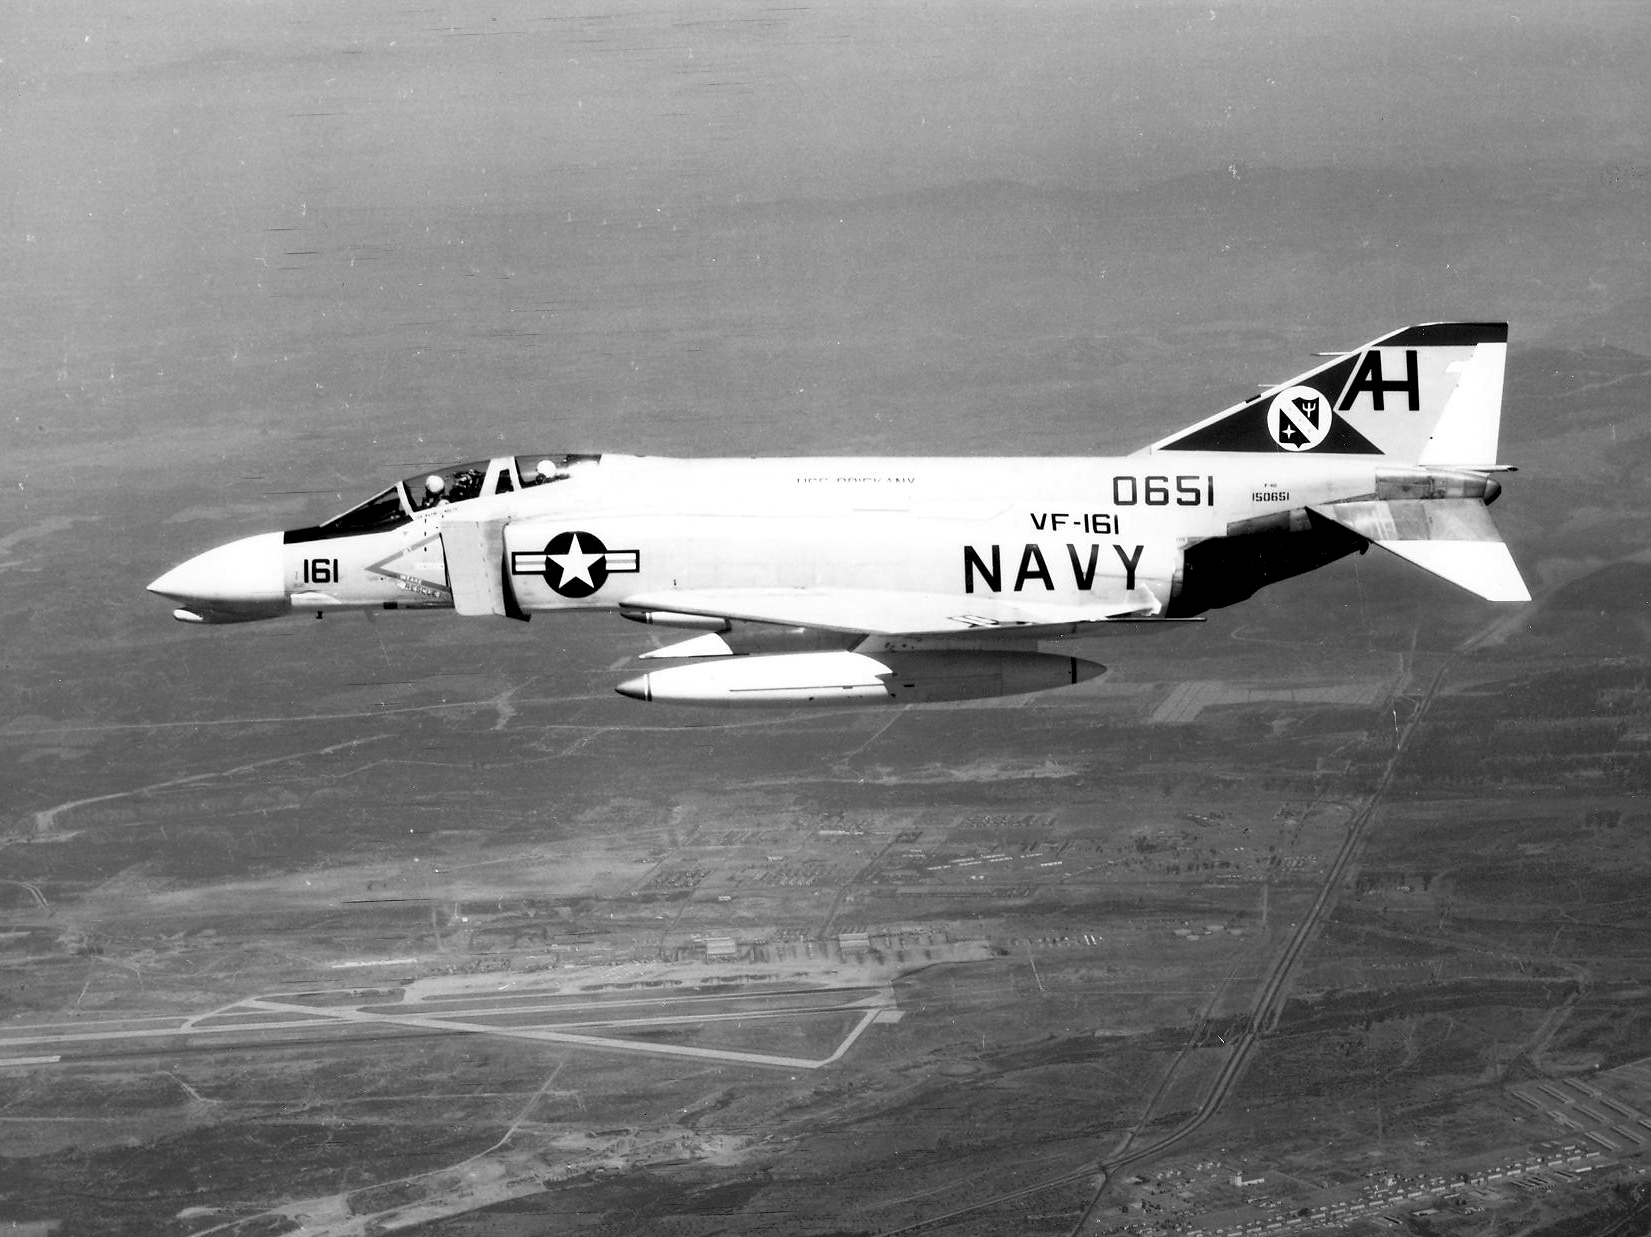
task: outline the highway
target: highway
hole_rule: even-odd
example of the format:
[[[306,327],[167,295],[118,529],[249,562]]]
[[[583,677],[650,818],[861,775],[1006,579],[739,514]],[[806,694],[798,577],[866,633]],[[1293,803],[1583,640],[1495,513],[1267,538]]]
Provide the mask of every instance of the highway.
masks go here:
[[[1095,1212],[1111,1176],[1132,1165],[1159,1156],[1198,1131],[1218,1114],[1264,1036],[1274,1029],[1282,1013],[1295,967],[1339,896],[1345,874],[1362,847],[1368,828],[1388,791],[1403,756],[1454,660],[1454,656],[1445,658],[1416,702],[1408,721],[1401,724],[1392,753],[1365,805],[1351,820],[1345,837],[1327,871],[1314,901],[1263,978],[1248,1019],[1199,1109],[1176,1129],[1147,1146],[1115,1156],[1098,1167],[1105,1176],[1070,1234],[1079,1236]],[[1137,1130],[1150,1118],[1150,1109],[1137,1126]],[[1403,686],[1394,698],[1402,696]]]
[[[1198,1109],[1180,1125],[1157,1140],[1131,1151],[1130,1144],[1152,1119],[1155,1104],[1167,1089],[1167,1076],[1115,1152],[1044,1180],[884,1231],[882,1237],[928,1230],[1053,1189],[1090,1180],[1093,1184],[1089,1201],[1069,1231],[1070,1237],[1080,1237],[1100,1205],[1111,1179],[1123,1169],[1157,1158],[1202,1129],[1221,1111],[1264,1036],[1273,1030],[1283,1011],[1295,968],[1337,899],[1346,873],[1360,851],[1367,832],[1392,783],[1400,763],[1456,657],[1476,644],[1470,640],[1442,662],[1413,706],[1409,718],[1398,725],[1394,749],[1366,803],[1351,819],[1345,836],[1326,872],[1314,901],[1262,977],[1243,1029],[1231,1043],[1228,1054]],[[1406,670],[1394,699],[1401,699],[1411,675],[1411,654],[1406,656]],[[1172,1074],[1185,1053],[1169,1068]]]

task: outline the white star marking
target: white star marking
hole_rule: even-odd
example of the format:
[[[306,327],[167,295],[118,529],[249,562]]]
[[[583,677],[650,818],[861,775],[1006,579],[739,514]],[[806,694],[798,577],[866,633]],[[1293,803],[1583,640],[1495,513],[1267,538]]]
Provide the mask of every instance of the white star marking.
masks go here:
[[[565,553],[548,555],[561,569],[561,584],[564,586],[575,580],[580,580],[595,589],[595,582],[591,574],[591,567],[605,556],[600,553],[586,553],[583,549],[577,533],[572,537],[570,550]]]

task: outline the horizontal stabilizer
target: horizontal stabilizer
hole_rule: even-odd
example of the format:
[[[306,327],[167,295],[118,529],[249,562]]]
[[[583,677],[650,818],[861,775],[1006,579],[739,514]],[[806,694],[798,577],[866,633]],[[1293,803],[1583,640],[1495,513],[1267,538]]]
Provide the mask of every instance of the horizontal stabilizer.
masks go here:
[[[1487,600],[1522,602],[1531,598],[1509,551],[1481,499],[1407,500],[1363,501],[1310,506],[1311,511],[1355,532],[1384,549]]]

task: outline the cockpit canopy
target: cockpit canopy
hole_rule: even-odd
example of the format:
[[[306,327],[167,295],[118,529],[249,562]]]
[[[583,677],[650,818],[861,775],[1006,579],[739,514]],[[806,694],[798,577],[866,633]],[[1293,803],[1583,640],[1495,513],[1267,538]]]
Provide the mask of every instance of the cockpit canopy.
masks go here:
[[[286,542],[313,541],[389,530],[411,521],[415,514],[444,504],[463,502],[487,495],[501,494],[568,479],[580,465],[601,459],[598,455],[538,454],[503,457],[440,467],[411,476],[362,503],[314,527],[286,533]]]
[[[444,502],[461,502],[481,496],[490,465],[487,460],[445,467],[405,479],[400,485],[413,509],[424,510]],[[503,493],[515,489],[513,473],[508,461],[501,461],[502,467],[496,470],[496,492]]]

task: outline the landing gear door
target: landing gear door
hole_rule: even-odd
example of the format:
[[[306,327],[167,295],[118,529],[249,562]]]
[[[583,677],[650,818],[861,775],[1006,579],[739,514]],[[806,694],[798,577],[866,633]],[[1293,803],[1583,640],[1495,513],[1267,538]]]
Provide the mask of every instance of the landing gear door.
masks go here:
[[[495,615],[525,620],[528,616],[521,610],[505,578],[504,557],[504,529],[508,521],[502,518],[476,521],[448,519],[442,527],[441,538],[455,610],[462,616]]]

